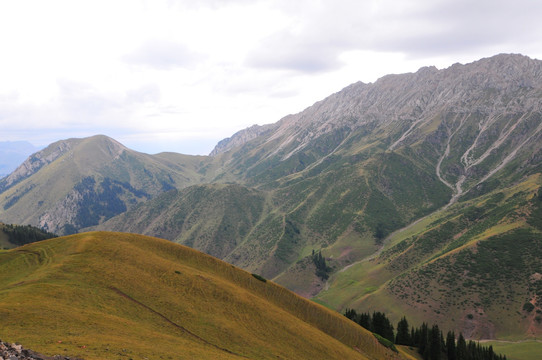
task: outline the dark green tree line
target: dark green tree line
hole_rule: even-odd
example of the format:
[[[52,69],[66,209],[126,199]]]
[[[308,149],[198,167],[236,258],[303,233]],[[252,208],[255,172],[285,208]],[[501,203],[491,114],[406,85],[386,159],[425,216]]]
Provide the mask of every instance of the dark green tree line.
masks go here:
[[[7,224],[0,228],[8,237],[8,241],[12,244],[17,245],[22,245],[52,238],[57,236],[57,235],[44,231],[38,228],[34,227],[30,225],[19,225]]]
[[[323,280],[327,280],[329,277],[329,273],[331,270],[331,268],[327,266],[325,258],[322,256],[321,251],[315,252],[313,249],[312,254],[312,258],[313,262],[316,267],[316,270],[315,274]]]
[[[418,351],[422,356],[424,360],[506,360],[506,356],[495,354],[493,350],[492,346],[486,347],[477,342],[471,341],[466,341],[461,333],[456,340],[454,332],[448,332],[445,339],[443,333],[436,324],[430,327],[425,322],[418,328],[410,327],[405,316],[397,323],[397,332],[394,336],[393,326],[384,313],[378,312],[374,312],[372,316],[367,313],[358,314],[354,309],[347,309],[345,313],[346,317],[359,324],[368,330],[373,332],[393,342],[398,345],[403,345],[417,347]]]

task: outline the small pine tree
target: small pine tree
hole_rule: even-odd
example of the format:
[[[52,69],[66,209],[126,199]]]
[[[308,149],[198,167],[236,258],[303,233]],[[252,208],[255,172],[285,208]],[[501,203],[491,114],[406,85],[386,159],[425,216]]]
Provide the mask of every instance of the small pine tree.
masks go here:
[[[462,334],[463,333],[460,333],[457,341],[456,352],[456,359],[459,360],[466,360],[468,359],[467,354],[467,347],[466,342]]]
[[[363,313],[361,314],[360,314],[358,322],[360,326],[361,326],[370,331],[374,331],[371,317],[369,313]]]
[[[378,312],[374,312],[372,318],[373,332],[374,332],[389,340],[393,343],[395,339],[393,325],[392,327],[391,323],[384,313]]]
[[[412,345],[412,341],[408,322],[404,316],[398,323],[397,326],[397,332],[396,336],[395,343],[399,345]]]
[[[323,280],[327,280],[329,278],[329,274],[327,273],[331,270],[327,265],[325,259],[322,255],[320,250],[317,254],[313,249],[312,259],[314,264],[316,268],[316,270],[315,274]]]
[[[456,355],[455,335],[453,331],[449,331],[447,334],[446,341],[446,349],[448,360],[457,360]]]
[[[351,309],[347,308],[344,315],[349,319],[355,322],[358,322],[358,316],[357,312],[353,309]]]
[[[430,332],[429,345],[429,355],[431,360],[440,360],[441,358],[441,333],[439,329],[438,325],[433,325],[433,326]]]
[[[428,349],[428,341],[429,343],[428,334],[428,326],[426,323],[422,323],[422,325],[419,331],[418,342],[417,344],[419,353],[423,356],[426,354],[426,349]]]

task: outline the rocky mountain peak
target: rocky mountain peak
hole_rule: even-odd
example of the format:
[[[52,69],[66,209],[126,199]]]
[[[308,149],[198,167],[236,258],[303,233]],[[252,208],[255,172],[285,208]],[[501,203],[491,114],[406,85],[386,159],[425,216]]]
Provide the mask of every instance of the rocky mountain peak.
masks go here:
[[[208,156],[215,156],[221,153],[226,152],[231,149],[241,145],[257,137],[266,131],[272,128],[272,125],[266,125],[262,126],[258,125],[254,125],[250,127],[239,131],[230,137],[224,139],[219,142],[211,152]]]
[[[422,112],[425,117],[443,107],[471,108],[475,102],[489,110],[482,102],[491,102],[491,106],[509,106],[505,95],[520,89],[540,89],[542,85],[542,61],[530,59],[526,56],[515,54],[501,54],[466,64],[455,64],[445,69],[440,70],[433,66],[422,67],[417,72],[385,76],[370,84],[359,82],[349,85],[342,90],[314,104],[298,114],[286,116],[275,124],[262,127],[255,126],[242,130],[231,137],[220,142],[210,155],[214,155],[233,149],[263,134],[266,130],[274,129],[268,133],[267,142],[279,142],[274,148],[274,154],[281,154],[284,160],[306,147],[309,142],[323,135],[341,128],[353,130],[371,123],[382,125],[400,126],[400,123],[413,123],[420,119]],[[528,106],[536,106],[531,97]],[[492,90],[493,99],[487,98]]]
[[[100,152],[108,157],[114,158],[119,157],[121,153],[127,149],[126,147],[115,140],[103,135],[98,135],[83,139],[75,138],[61,140],[51,144],[44,149],[35,153],[30,156],[19,166],[11,174],[0,180],[0,192],[4,191],[23,180],[38,172],[43,167],[53,162],[62,156],[74,152],[77,148],[82,147],[81,152],[85,152],[90,154],[94,154]]]

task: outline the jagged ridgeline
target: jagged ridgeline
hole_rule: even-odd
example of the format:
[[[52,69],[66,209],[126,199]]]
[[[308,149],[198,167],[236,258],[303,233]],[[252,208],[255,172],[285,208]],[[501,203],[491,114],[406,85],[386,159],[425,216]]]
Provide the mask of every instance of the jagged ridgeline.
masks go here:
[[[95,232],[51,239],[0,252],[0,332],[2,340],[12,343],[16,341],[37,352],[51,355],[58,354],[90,360],[120,358],[147,359],[278,359],[407,359],[403,352],[397,353],[383,347],[373,335],[339,314],[307,300],[271,282],[192,249],[164,240],[131,234]]]
[[[386,76],[371,84],[355,83],[295,115],[289,115],[274,124],[250,127],[220,142],[210,157],[195,157],[172,154],[145,155],[131,151],[111,139],[100,137],[62,141],[35,155],[12,174],[0,181],[0,217],[4,222],[29,224],[70,232],[91,229],[119,230],[163,237],[208,252],[238,266],[278,282],[306,296],[314,296],[334,309],[374,307],[391,315],[413,314],[413,321],[435,323],[469,336],[490,337],[541,333],[537,316],[541,270],[538,260],[540,236],[538,198],[542,181],[542,62],[519,55],[499,55],[464,65],[456,64],[442,71],[430,66],[408,74]],[[330,274],[325,283],[312,258],[313,251],[321,253]],[[526,301],[536,307],[528,314],[522,311]],[[498,272],[499,286],[492,285],[494,272]]]

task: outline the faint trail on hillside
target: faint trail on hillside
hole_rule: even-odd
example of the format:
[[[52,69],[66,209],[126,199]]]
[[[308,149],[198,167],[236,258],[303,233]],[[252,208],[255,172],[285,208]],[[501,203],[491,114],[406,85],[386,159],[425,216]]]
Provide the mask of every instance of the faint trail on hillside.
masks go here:
[[[195,334],[184,327],[174,322],[162,314],[153,309],[130,296],[123,292],[119,289],[111,286],[110,289],[114,291],[121,296],[143,307],[164,320],[170,324],[186,333],[191,336],[201,341],[206,344],[211,346],[219,350],[244,358],[249,358],[226,349],[212,343],[201,337]]]

